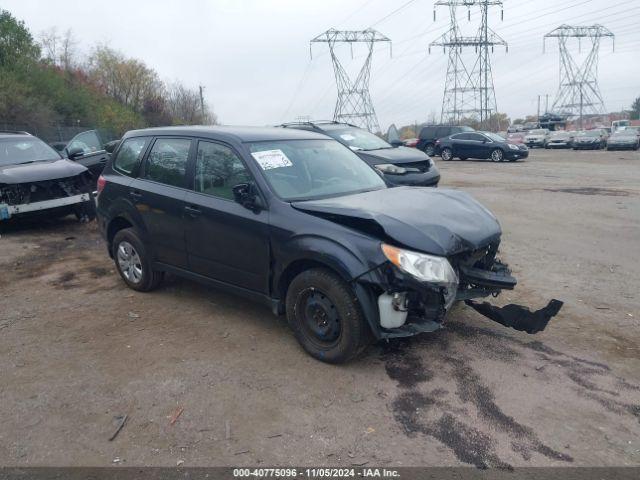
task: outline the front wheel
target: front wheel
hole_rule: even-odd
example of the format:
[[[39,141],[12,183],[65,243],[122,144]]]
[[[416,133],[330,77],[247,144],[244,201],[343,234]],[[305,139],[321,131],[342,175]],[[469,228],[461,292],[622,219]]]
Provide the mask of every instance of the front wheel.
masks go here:
[[[495,149],[491,152],[490,157],[493,162],[502,162],[504,158],[504,152],[500,149]]]
[[[287,320],[297,339],[306,352],[318,360],[329,363],[344,363],[357,356],[370,342],[370,331],[353,290],[338,276],[329,270],[322,268],[314,268],[301,273],[291,282],[286,295],[286,308]]]
[[[441,152],[441,156],[442,160],[447,161],[448,161],[452,160],[453,156],[453,153],[451,149],[447,147],[445,148],[443,148]]]

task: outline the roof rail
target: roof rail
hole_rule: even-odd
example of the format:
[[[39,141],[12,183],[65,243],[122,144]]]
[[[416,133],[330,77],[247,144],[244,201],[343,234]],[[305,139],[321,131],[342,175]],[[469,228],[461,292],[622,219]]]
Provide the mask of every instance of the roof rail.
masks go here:
[[[26,131],[22,131],[4,130],[0,130],[0,133],[5,134],[16,134],[27,135],[31,136],[32,135],[28,132]]]

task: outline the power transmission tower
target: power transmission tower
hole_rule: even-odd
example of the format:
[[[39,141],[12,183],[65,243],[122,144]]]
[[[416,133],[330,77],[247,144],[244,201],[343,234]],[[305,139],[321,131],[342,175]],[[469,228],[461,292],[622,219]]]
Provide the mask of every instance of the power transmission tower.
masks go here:
[[[381,131],[370,96],[369,89],[370,74],[372,58],[375,44],[379,42],[391,42],[391,40],[377,31],[370,28],[362,31],[341,31],[334,29],[330,29],[311,40],[310,47],[315,43],[327,43],[332,60],[338,95],[334,113],[334,120],[354,124],[375,133]],[[364,43],[368,50],[365,60],[355,80],[352,81],[336,54],[336,44],[346,43],[350,45],[353,59],[353,43]]]
[[[429,51],[436,46],[441,46],[449,55],[441,117],[441,123],[459,123],[463,117],[479,119],[481,126],[486,128],[490,119],[497,111],[490,56],[495,46],[503,46],[508,50],[507,43],[488,26],[488,11],[491,6],[502,6],[502,0],[439,0],[434,3],[434,21],[436,14],[436,7],[445,6],[449,7],[450,29],[429,45]],[[471,20],[471,8],[479,8],[481,20],[476,35],[468,36],[462,34],[457,18],[458,7],[466,7],[468,19]],[[473,47],[475,55],[473,62],[465,63],[464,49]]]
[[[551,110],[557,114],[569,117],[579,117],[581,126],[583,115],[600,115],[606,113],[604,103],[597,80],[598,70],[598,61],[600,42],[601,38],[611,38],[614,42],[614,34],[603,26],[597,24],[590,26],[578,26],[562,25],[545,35],[543,41],[543,51],[546,49],[546,38],[558,38],[560,57],[560,81],[558,91]],[[579,48],[581,45],[581,39],[585,38],[589,39],[591,46],[590,52],[580,66],[570,51],[570,39],[578,39]]]

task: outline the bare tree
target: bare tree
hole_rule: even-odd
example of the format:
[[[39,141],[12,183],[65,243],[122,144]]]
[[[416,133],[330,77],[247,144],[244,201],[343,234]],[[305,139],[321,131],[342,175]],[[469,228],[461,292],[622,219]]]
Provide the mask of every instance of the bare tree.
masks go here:
[[[167,87],[167,106],[175,124],[193,125],[194,124],[217,124],[217,118],[215,114],[211,111],[198,91],[189,89],[179,82],[175,82]]]
[[[42,51],[43,58],[53,64],[66,70],[70,70],[78,64],[77,51],[77,45],[78,43],[72,30],[68,29],[64,34],[59,34],[56,27],[53,27],[40,33],[40,44]]]

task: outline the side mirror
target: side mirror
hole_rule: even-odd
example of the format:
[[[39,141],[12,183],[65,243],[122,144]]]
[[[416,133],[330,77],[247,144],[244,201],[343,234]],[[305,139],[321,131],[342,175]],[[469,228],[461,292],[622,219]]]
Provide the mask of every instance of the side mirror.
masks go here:
[[[108,153],[112,154],[120,142],[120,140],[115,140],[109,142],[104,145],[104,150]]]
[[[258,195],[256,187],[253,183],[241,183],[232,187],[233,196],[235,201],[244,207],[255,212],[261,211],[264,207],[261,197]]]
[[[399,147],[404,146],[404,143],[400,140],[398,139],[388,142],[395,148]]]
[[[72,160],[74,160],[84,155],[84,153],[83,149],[82,149],[78,147],[74,148],[70,149],[72,150],[67,150],[67,157]]]

